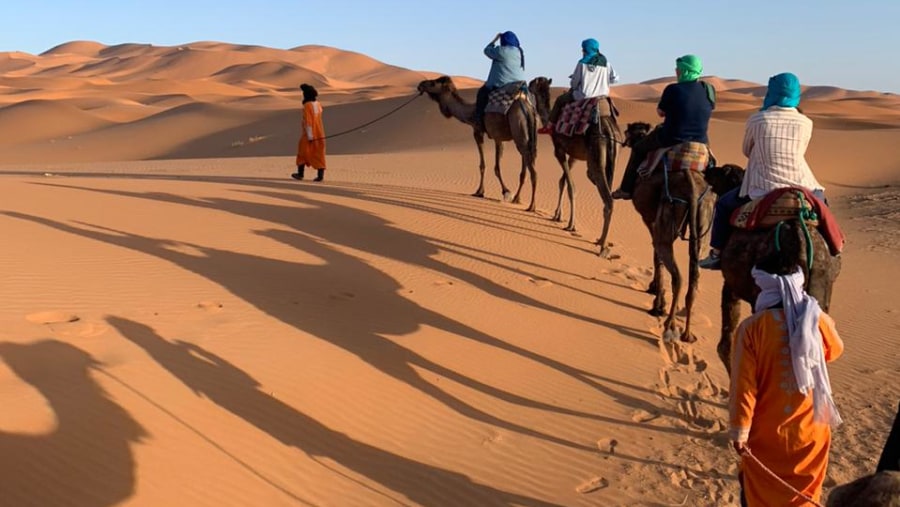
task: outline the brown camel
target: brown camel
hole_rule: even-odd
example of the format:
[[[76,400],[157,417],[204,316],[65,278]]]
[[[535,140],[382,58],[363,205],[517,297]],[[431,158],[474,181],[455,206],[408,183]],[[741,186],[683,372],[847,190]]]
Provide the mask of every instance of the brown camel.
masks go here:
[[[718,355],[730,374],[730,356],[732,340],[740,318],[740,300],[753,304],[760,290],[751,276],[751,269],[762,259],[773,254],[776,248],[776,231],[780,234],[779,238],[782,250],[795,257],[804,270],[806,291],[816,298],[824,311],[829,312],[833,284],[840,272],[841,257],[831,255],[825,239],[813,226],[808,228],[812,242],[813,254],[812,267],[808,269],[806,237],[797,219],[783,223],[780,232],[776,229],[749,230],[739,229],[733,230],[721,255],[721,266],[723,278],[721,301],[721,334],[717,349]],[[732,164],[707,169],[705,178],[716,194],[720,195],[740,185],[745,171],[740,167]]]
[[[503,181],[500,168],[504,141],[513,141],[522,158],[522,165],[519,180],[519,187],[511,202],[518,205],[527,170],[530,174],[532,183],[532,198],[527,211],[535,211],[536,178],[535,163],[537,152],[536,115],[534,105],[528,100],[520,96],[509,108],[506,114],[489,112],[484,114],[484,128],[474,122],[475,104],[467,102],[459,96],[455,85],[450,77],[443,76],[436,79],[421,81],[418,86],[418,91],[426,94],[439,105],[441,113],[448,118],[454,118],[471,126],[479,154],[480,184],[473,196],[484,197],[485,160],[483,147],[485,134],[495,142],[495,160],[494,171],[501,185],[504,199],[509,199],[510,192]]]
[[[615,126],[605,119],[598,124],[592,124],[583,135],[567,136],[554,131],[551,136],[554,148],[554,155],[561,167],[563,173],[559,181],[559,190],[557,207],[553,217],[553,221],[562,221],[562,208],[563,192],[568,189],[570,216],[566,231],[575,231],[575,202],[574,187],[570,170],[576,160],[583,160],[587,162],[587,173],[589,180],[596,186],[604,205],[602,233],[596,243],[600,246],[600,255],[606,258],[609,254],[609,246],[607,240],[614,202],[611,196],[611,183],[614,173],[617,154],[617,146],[615,136]],[[550,86],[553,80],[539,76],[530,82],[529,87],[535,97],[537,112],[544,126],[549,121],[550,109]]]
[[[682,282],[681,274],[674,255],[674,242],[687,228],[689,245],[689,274],[688,287],[685,299],[685,321],[680,340],[686,342],[696,341],[690,330],[691,312],[699,279],[699,258],[700,244],[710,227],[715,197],[699,171],[667,171],[659,166],[649,177],[640,180],[633,193],[632,202],[650,232],[654,255],[654,276],[648,291],[655,294],[654,304],[649,313],[656,316],[667,315],[663,328],[664,341],[673,341],[676,333],[673,323]],[[638,122],[627,124],[624,145],[631,147],[650,132],[650,124]],[[671,279],[672,303],[666,313],[665,292],[662,282],[662,266],[669,272]]]

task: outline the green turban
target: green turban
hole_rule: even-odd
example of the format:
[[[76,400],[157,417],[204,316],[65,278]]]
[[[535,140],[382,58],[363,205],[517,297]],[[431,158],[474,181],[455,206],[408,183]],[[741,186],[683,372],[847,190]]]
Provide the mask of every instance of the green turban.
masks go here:
[[[686,82],[695,81],[699,79],[703,70],[702,62],[697,56],[688,54],[676,59],[676,68],[680,71],[679,82]]]

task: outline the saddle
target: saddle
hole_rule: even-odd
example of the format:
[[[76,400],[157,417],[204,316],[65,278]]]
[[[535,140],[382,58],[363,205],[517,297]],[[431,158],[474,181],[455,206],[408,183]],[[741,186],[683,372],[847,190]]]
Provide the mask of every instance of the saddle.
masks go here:
[[[829,208],[806,188],[800,187],[788,187],[771,191],[762,198],[750,201],[734,211],[730,218],[731,225],[737,228],[751,230],[764,229],[776,226],[779,222],[798,219],[802,219],[809,227],[817,228],[824,238],[832,255],[836,255],[841,252],[844,242],[844,236]]]
[[[583,135],[591,125],[602,124],[601,119],[606,118],[610,120],[604,127],[609,127],[614,137],[619,130],[615,118],[619,113],[609,97],[593,97],[573,101],[565,105],[555,126],[555,132],[566,136]]]
[[[505,114],[514,102],[520,98],[533,102],[526,81],[516,81],[497,88],[490,92],[488,98],[488,102],[485,108],[485,113],[496,113]]]
[[[685,142],[673,146],[660,148],[651,152],[638,168],[638,174],[645,178],[651,175],[661,163],[667,171],[693,171],[702,172],[708,167],[712,154],[707,144],[696,142]]]

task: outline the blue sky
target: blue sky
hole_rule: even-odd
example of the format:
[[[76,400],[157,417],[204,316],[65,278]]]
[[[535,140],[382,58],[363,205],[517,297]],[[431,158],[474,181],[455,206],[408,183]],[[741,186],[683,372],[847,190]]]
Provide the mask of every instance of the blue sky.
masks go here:
[[[730,0],[560,1],[472,1],[329,0],[313,2],[287,1],[191,1],[149,0],[145,2],[96,0],[86,2],[33,0],[5,9],[0,19],[0,51],[24,51],[37,54],[66,41],[91,40],[110,45],[127,42],[175,45],[204,40],[259,45],[285,49],[306,44],[320,44],[363,53],[390,64],[413,69],[485,78],[490,64],[480,50],[499,31],[512,30],[518,34],[526,53],[526,72],[531,77],[544,74],[562,86],[580,55],[580,40],[595,37],[624,82],[629,83],[671,75],[676,57],[690,52],[702,57],[707,74],[765,83],[770,75],[786,71],[795,72],[804,84],[837,86],[850,89],[900,92],[900,68],[896,54],[900,46],[900,0],[760,0],[748,2]]]

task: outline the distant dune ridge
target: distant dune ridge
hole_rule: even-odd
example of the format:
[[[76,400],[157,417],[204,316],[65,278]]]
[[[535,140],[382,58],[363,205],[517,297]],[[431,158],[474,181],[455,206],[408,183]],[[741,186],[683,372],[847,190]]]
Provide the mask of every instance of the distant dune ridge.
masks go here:
[[[726,438],[728,378],[717,356],[721,275],[703,271],[691,322],[696,344],[662,343],[659,319],[648,315],[652,256],[648,233],[630,204],[617,204],[610,229],[613,256],[604,260],[595,255],[603,208],[582,162],[572,167],[579,233],[568,233],[552,220],[560,173],[549,136],[538,137],[536,214],[501,199],[490,146],[484,199],[474,198],[479,165],[470,126],[443,116],[431,100],[416,97],[415,84],[441,70],[411,71],[333,47],[305,46],[287,50],[213,42],[168,47],[73,41],[37,54],[0,53],[0,274],[0,505],[31,506],[417,506],[737,506],[737,459]],[[835,431],[826,488],[872,473],[900,398],[897,287],[900,276],[900,104],[896,95],[811,86],[801,106],[817,124],[807,156],[848,239],[830,310],[847,350],[829,369],[836,402],[846,422]],[[764,86],[746,81],[708,77],[720,96],[709,134],[718,161],[746,164],[741,148],[746,118],[760,107]],[[301,98],[298,85],[305,80],[320,88],[329,140],[325,183],[292,180]],[[671,77],[613,87],[622,122],[657,121],[656,100]],[[509,145],[500,172],[508,186],[516,186],[521,161]],[[472,102],[480,80],[453,75],[461,97]],[[616,185],[629,154],[627,147],[618,155]],[[686,244],[679,241],[677,256],[685,270]]]
[[[440,75],[431,71],[415,71],[384,63],[358,53],[323,46],[309,45],[286,50],[209,41],[170,46],[131,43],[108,46],[90,40],[63,43],[39,55],[16,52],[0,53],[0,163],[45,162],[69,162],[277,155],[288,155],[294,150],[300,82],[308,82],[320,89],[320,99],[327,108],[326,129],[330,133],[352,129],[397,106],[396,99],[413,94],[418,81]],[[825,128],[890,128],[900,126],[900,99],[896,95],[843,90],[831,87],[807,87],[803,108]],[[741,122],[758,107],[765,86],[741,80],[706,77],[719,91],[718,119]],[[631,102],[641,111],[656,101],[671,77],[617,86],[612,90],[624,111],[632,110]],[[463,141],[466,132],[439,123],[433,127],[408,129],[413,138],[394,135],[401,148]],[[385,152],[383,124],[333,141],[330,153],[358,153],[373,149]],[[392,119],[391,129],[432,115],[431,106],[422,100]],[[459,90],[480,86],[477,79],[453,76]],[[133,137],[144,140],[139,143],[124,141]]]

